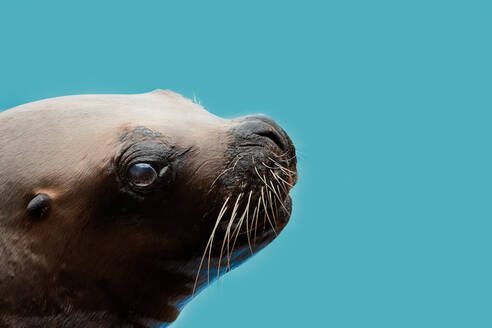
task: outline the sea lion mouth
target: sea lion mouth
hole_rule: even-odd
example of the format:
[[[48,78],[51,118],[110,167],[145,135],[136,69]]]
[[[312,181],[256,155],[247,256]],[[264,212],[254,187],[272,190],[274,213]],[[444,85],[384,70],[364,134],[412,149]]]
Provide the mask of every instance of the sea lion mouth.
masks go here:
[[[289,221],[292,209],[292,200],[289,194],[297,181],[296,156],[293,143],[284,131],[271,120],[263,116],[250,116],[240,121],[237,127],[233,128],[230,134],[229,148],[225,155],[229,160],[225,168],[213,182],[209,192],[214,194],[216,218],[210,218],[214,223],[199,265],[194,290],[200,282],[209,281],[212,275],[217,277],[242,263],[274,240],[285,227]],[[223,203],[216,203],[219,198]]]
[[[273,241],[286,226],[290,219],[292,208],[292,199],[288,194],[275,205],[266,206],[260,195],[259,201],[253,209],[244,208],[240,216],[236,213],[240,213],[237,199],[241,200],[241,196],[236,197],[236,202],[232,208],[231,212],[227,211],[230,198],[226,199],[217,219],[215,227],[211,234],[199,265],[193,289],[193,295],[198,286],[213,279],[218,278],[232,269],[238,266],[250,258]],[[230,215],[230,219],[224,219],[223,223],[220,223],[226,215]]]
[[[250,254],[252,255],[260,249],[257,249],[257,241],[261,244],[267,244],[274,240],[278,235],[286,226],[290,220],[292,208],[292,198],[288,195],[283,202],[278,211],[278,213],[273,223],[272,227],[266,218],[267,217],[264,209],[261,209],[259,213],[259,217],[263,217],[263,220],[257,220],[254,222],[255,226],[245,231],[241,231],[238,235],[237,244],[239,248],[251,245]],[[259,240],[257,236],[261,236]]]
[[[261,245],[266,241],[271,242],[285,227],[289,221],[292,209],[292,200],[289,194],[297,180],[297,172],[282,166],[273,167],[261,161],[261,167],[255,164],[255,157],[252,156],[251,164],[248,168],[248,159],[239,165],[237,161],[234,166],[240,166],[238,174],[234,175],[232,179],[241,179],[247,182],[232,184],[238,188],[234,189],[235,193],[226,197],[218,214],[214,229],[223,240],[219,251],[214,242],[213,246],[220,261],[224,243],[229,246],[233,238],[231,250],[234,251],[234,246],[242,247],[248,245],[251,255],[258,250],[256,240],[259,235],[263,236]],[[227,180],[231,180],[230,176]]]

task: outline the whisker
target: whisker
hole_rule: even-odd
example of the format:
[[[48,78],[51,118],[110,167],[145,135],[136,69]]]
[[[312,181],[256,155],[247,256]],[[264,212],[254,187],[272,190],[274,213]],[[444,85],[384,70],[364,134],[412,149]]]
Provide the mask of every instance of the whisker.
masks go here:
[[[274,170],[278,169],[277,168],[269,166],[263,162],[261,162],[262,164],[263,165],[268,168]]]
[[[298,155],[302,158],[299,154],[297,154],[289,158],[285,159],[285,161],[289,161],[288,162],[298,157]]]
[[[280,185],[277,185],[277,189],[280,195],[281,192],[279,186]],[[286,208],[285,207],[283,204],[283,201],[282,204],[285,210],[286,209],[288,213],[290,211]]]
[[[228,168],[223,171],[223,172],[218,175],[212,183],[208,192],[209,193],[211,192],[214,185],[222,175],[223,175],[228,171],[234,169],[231,167]]]
[[[278,176],[278,178],[284,182],[286,184],[292,187],[295,187],[293,185],[282,178],[283,177]]]
[[[265,202],[264,195],[263,187],[262,186],[261,193],[261,197],[263,205],[265,210],[266,218],[267,218],[269,223],[273,230],[273,231],[277,237],[277,234],[272,222],[268,213],[268,210]],[[265,222],[264,223],[265,225]],[[265,230],[265,227],[264,228]]]
[[[260,179],[264,184],[266,187],[270,189],[271,188],[268,184],[266,180],[266,177],[264,176],[262,177],[259,173],[256,167],[255,168],[256,173]]]
[[[275,190],[275,188],[272,181],[270,181],[270,183],[273,189],[272,190],[274,194],[277,198],[282,207],[284,207],[284,208],[288,213],[288,211],[280,197]]]
[[[230,254],[231,256],[230,249],[230,245],[231,229],[237,214],[237,210],[239,206],[239,202],[240,198],[242,198],[243,193],[240,193],[237,200],[233,210],[233,214],[232,215],[226,231],[227,243],[227,269],[231,270],[230,269]]]
[[[234,170],[239,161],[242,157],[241,155],[236,161],[232,168]]]
[[[287,196],[288,193],[288,190],[286,189],[284,185],[279,179],[279,178],[276,173],[271,170],[270,171],[274,177],[277,181],[279,186],[281,186]]]
[[[273,154],[274,156],[278,158],[281,157],[282,157],[288,154],[290,151],[289,150],[281,154],[276,155],[278,154]]]
[[[232,236],[234,236],[234,238],[231,249],[231,255],[233,255],[236,242],[238,238],[240,231],[241,228],[244,221],[244,217],[246,216],[246,209],[241,216],[237,224],[237,225],[232,233]],[[230,267],[229,258],[228,260],[228,267]]]
[[[228,196],[224,205],[219,213],[219,218],[216,223],[212,232],[210,239],[209,252],[208,257],[207,272],[207,276],[208,284],[210,281],[210,268],[211,256],[213,245],[213,241],[217,227],[218,227],[220,220],[226,212],[229,206],[225,206],[228,201],[230,198],[230,196]]]
[[[200,262],[198,270],[193,289],[193,295],[195,293],[202,265],[208,248],[210,248],[209,256],[208,261],[208,284],[210,281],[210,255],[212,247],[214,235],[217,228],[222,217],[227,209],[226,205],[229,200],[229,196],[225,201],[220,211],[214,227],[211,233],[211,235],[206,246]]]
[[[227,238],[227,247],[228,245],[227,251],[227,255],[229,259],[229,239],[230,229],[234,220],[238,206],[238,203],[243,194],[241,193],[240,193],[236,200],[226,231],[221,248],[220,254],[219,257],[218,266],[217,279],[219,279],[220,275],[220,269],[223,251]]]
[[[250,191],[247,205],[242,215],[239,220],[235,229],[232,234],[233,236],[235,235],[234,241],[232,245],[231,252],[233,253],[234,251],[235,245],[240,232],[242,226],[244,222],[244,218],[245,218],[248,212],[249,208],[250,201],[252,193],[252,191]]]
[[[230,162],[232,163],[236,157],[241,156],[236,160],[235,164],[231,167],[230,166],[222,171],[214,180],[211,185],[209,190],[208,193],[210,193],[213,187],[220,177],[230,170],[234,170],[237,164],[242,157],[242,155],[238,155]]]
[[[273,159],[269,157],[269,159],[270,159],[282,170],[288,172],[292,174],[296,174],[296,172],[288,169],[283,166]]]
[[[256,205],[253,211],[251,223],[250,229],[250,233],[252,234],[254,230],[254,226],[257,209],[257,207]]]
[[[261,198],[259,196],[258,201],[258,203],[256,207],[256,217],[255,224],[254,237],[254,241],[253,245],[255,246],[256,244],[256,240],[258,224],[259,217],[260,207]]]
[[[249,221],[249,205],[251,200],[252,192],[251,190],[249,196],[248,200],[247,209],[246,224],[246,228],[248,244],[250,249],[251,254],[253,254],[252,248],[251,246],[250,233],[248,221]]]
[[[298,157],[299,154],[295,154],[291,157],[287,158],[278,158],[278,156],[276,156],[278,161],[283,162],[287,162],[287,163],[294,159]]]
[[[229,238],[228,241],[228,252],[227,263],[227,267],[230,271],[230,259],[234,252],[234,247],[240,231],[240,229],[244,220],[244,218],[246,214],[246,210],[245,210],[239,219],[234,230],[230,236],[235,238],[234,239],[229,255]]]
[[[275,227],[278,228],[278,226],[277,217],[275,213],[277,212],[278,214],[278,211],[275,204],[274,199],[273,201],[271,194],[272,194],[269,190],[268,193],[268,197],[271,207],[272,217],[275,224]]]
[[[272,188],[268,185],[267,180],[265,176],[263,176],[265,185],[269,188],[267,189],[271,189]],[[274,214],[273,210],[274,210],[273,206],[271,207],[270,208],[272,213],[272,217],[274,220],[276,227],[277,225],[275,221]],[[270,193],[272,193],[268,190],[265,190],[266,194],[270,199],[271,197]],[[270,205],[274,205],[272,204],[271,203],[271,198],[270,200]],[[268,198],[267,199],[268,201]]]
[[[300,151],[299,150],[298,148],[296,151],[296,155],[301,159],[304,161],[305,160],[304,153]]]

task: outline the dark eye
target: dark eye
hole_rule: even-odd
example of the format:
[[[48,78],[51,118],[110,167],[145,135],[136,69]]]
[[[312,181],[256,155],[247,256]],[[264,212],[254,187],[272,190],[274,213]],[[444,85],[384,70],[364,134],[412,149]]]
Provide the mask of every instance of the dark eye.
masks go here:
[[[157,173],[153,167],[149,164],[145,163],[139,163],[132,165],[128,172],[128,179],[134,186],[139,187],[146,187],[152,185],[156,181],[157,177]]]

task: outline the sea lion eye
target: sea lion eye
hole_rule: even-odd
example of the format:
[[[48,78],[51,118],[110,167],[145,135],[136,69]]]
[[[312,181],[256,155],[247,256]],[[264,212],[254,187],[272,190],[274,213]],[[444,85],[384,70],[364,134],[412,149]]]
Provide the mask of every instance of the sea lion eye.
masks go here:
[[[155,169],[151,165],[147,163],[138,163],[131,166],[128,172],[128,176],[129,180],[134,186],[139,187],[146,187],[152,185],[156,181],[157,177],[157,173]]]

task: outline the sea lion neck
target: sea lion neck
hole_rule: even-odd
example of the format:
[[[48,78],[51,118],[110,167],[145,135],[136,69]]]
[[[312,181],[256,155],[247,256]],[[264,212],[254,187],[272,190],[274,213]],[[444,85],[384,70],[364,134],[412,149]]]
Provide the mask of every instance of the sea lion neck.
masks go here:
[[[0,233],[0,245],[2,252],[0,279],[0,292],[3,296],[0,300],[0,326],[4,324],[9,327],[47,327],[53,325],[59,327],[113,327],[115,323],[125,327],[162,327],[163,323],[174,321],[179,313],[173,303],[173,297],[160,296],[144,301],[147,296],[151,295],[148,290],[142,290],[142,286],[130,279],[123,281],[107,281],[95,279],[85,276],[81,279],[71,272],[62,267],[54,270],[46,266],[45,260],[28,251],[22,251],[30,248],[20,247],[21,240],[1,228]],[[134,301],[129,298],[135,298],[139,300],[139,307],[133,307]],[[176,277],[170,273],[167,278],[176,282]],[[118,290],[124,286],[125,293],[119,295]]]

